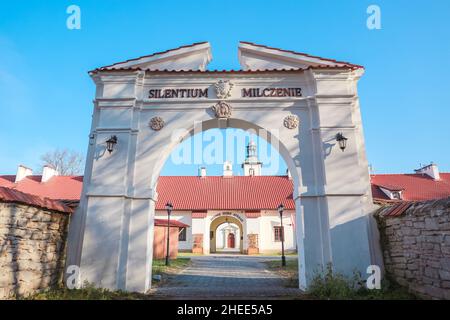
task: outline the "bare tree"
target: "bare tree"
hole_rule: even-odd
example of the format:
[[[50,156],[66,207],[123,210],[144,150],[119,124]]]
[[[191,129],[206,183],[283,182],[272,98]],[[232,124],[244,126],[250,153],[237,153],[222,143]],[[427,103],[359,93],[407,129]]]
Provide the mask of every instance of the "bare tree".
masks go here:
[[[71,150],[65,149],[55,149],[57,150],[50,151],[41,156],[42,166],[49,165],[56,169],[60,175],[78,175],[82,174],[83,170],[83,155],[79,152]]]

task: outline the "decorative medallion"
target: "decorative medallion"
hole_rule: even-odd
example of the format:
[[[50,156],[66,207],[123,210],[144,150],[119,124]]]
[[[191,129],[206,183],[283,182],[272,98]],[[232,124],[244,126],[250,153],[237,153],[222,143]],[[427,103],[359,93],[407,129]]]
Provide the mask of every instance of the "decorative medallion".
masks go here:
[[[231,116],[232,112],[232,107],[228,104],[223,101],[221,101],[212,107],[213,112],[214,111],[217,118],[228,118]]]
[[[299,123],[299,118],[295,115],[289,115],[284,118],[284,126],[289,129],[294,129],[298,127]]]
[[[233,83],[232,83],[228,80],[220,80],[213,86],[215,87],[216,95],[218,99],[226,99],[230,97],[231,95],[231,91],[234,85]]]
[[[150,128],[156,131],[157,131],[161,130],[164,126],[165,124],[164,120],[160,117],[154,117],[150,120],[149,124]]]

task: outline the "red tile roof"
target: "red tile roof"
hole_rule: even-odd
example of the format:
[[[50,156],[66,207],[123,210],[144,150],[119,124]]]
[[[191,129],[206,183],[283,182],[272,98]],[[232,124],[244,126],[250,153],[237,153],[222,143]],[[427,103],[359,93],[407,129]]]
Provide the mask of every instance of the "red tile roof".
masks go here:
[[[171,219],[170,222],[170,226],[172,227],[174,227],[185,228],[190,226],[179,221]],[[157,226],[166,226],[167,228],[167,219],[154,219],[154,225]]]
[[[400,216],[404,214],[409,207],[413,204],[413,202],[407,201],[402,201],[400,202],[395,204],[387,209],[388,210],[383,212],[383,216],[392,217]]]
[[[395,191],[398,190],[403,190],[402,195],[404,201],[419,201],[445,198],[450,196],[450,173],[440,173],[440,180],[435,180],[424,174],[377,174],[371,176],[372,194],[374,199],[385,200],[390,200],[387,196],[379,187]]]
[[[50,210],[55,211],[66,213],[72,213],[73,209],[61,202],[60,201],[38,196],[25,193],[20,191],[5,187],[0,187],[0,200],[3,202],[7,202],[24,204]]]
[[[14,183],[15,179],[15,175],[4,175],[0,177],[0,187],[5,187],[14,189],[23,192],[42,197],[46,197],[51,199],[66,200],[79,200],[81,193],[83,177],[81,176],[55,176],[46,182],[42,183],[41,181],[42,175],[34,175],[26,177],[17,183]]]
[[[292,72],[301,72],[309,70],[318,69],[339,69],[341,70],[356,69],[356,67],[346,65],[342,66],[336,65],[318,65],[314,66],[310,66],[302,68],[265,69],[249,70],[186,70],[179,70],[157,69],[145,69],[137,67],[115,68],[100,68],[90,71],[90,73],[107,72],[120,72],[145,71],[149,73],[155,73],[174,74],[184,73],[207,74],[215,73],[224,74],[244,74],[267,73],[276,73],[283,72],[281,73]]]
[[[294,201],[292,197],[293,183],[285,176],[265,176],[249,177],[237,176],[230,178],[225,178],[218,176],[210,176],[203,178],[195,176],[161,176],[157,189],[159,195],[156,209],[164,210],[165,203],[171,200],[176,210],[193,210],[202,211],[215,209],[222,210],[256,210],[275,209],[282,201],[287,209],[295,209]],[[439,182],[423,174],[377,174],[371,176],[373,199],[381,201],[389,201],[388,197],[379,188],[383,187],[392,190],[402,190],[403,200],[408,201],[422,201],[450,197],[450,173],[441,173]],[[18,183],[14,183],[15,175],[0,176],[0,187],[5,187],[40,197],[56,200],[66,200],[79,201],[81,192],[83,176],[55,176],[45,183],[41,183],[41,175],[28,176]]]
[[[268,209],[275,210],[281,202],[288,209],[295,209],[295,204],[293,198],[293,182],[286,176],[256,176],[252,177],[236,176],[229,178],[225,178],[221,176],[209,176],[201,178],[196,176],[161,176],[157,185],[158,199],[155,209],[164,210],[165,203],[169,201],[173,204],[175,210],[247,210],[257,210]]]

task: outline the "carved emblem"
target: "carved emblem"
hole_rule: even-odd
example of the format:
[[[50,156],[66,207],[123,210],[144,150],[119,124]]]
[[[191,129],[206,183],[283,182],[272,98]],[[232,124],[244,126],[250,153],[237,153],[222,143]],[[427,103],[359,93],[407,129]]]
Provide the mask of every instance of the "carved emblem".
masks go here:
[[[284,118],[284,126],[289,129],[294,129],[298,127],[299,123],[299,118],[295,115],[289,115]]]
[[[212,107],[213,112],[214,111],[217,118],[228,118],[231,116],[232,112],[232,107],[228,104],[222,101],[221,101]]]
[[[216,95],[218,99],[226,99],[230,97],[231,95],[231,91],[234,85],[233,83],[232,83],[228,80],[220,80],[214,85],[215,87]]]
[[[150,121],[149,125],[151,129],[157,131],[161,130],[164,126],[165,124],[164,120],[160,117],[153,117]]]

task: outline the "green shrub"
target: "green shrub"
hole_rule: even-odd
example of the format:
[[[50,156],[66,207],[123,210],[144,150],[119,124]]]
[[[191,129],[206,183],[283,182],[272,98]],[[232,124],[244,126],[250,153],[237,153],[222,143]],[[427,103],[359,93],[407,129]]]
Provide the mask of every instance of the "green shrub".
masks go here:
[[[414,295],[408,292],[407,290],[391,280],[387,279],[382,280],[381,285],[381,289],[368,290],[366,286],[365,282],[360,273],[354,272],[353,277],[347,277],[339,273],[334,273],[331,264],[329,264],[325,271],[317,272],[312,280],[307,293],[312,297],[318,299],[341,300],[350,300],[348,299],[359,300],[363,299],[366,300],[393,300],[418,299]]]

